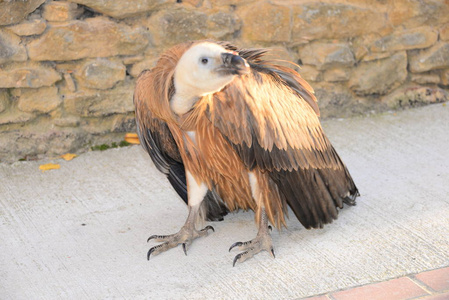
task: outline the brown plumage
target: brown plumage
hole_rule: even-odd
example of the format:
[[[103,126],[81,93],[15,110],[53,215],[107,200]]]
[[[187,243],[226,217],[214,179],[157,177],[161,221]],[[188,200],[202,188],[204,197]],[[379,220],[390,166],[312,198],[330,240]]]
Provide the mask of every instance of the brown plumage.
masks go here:
[[[325,135],[318,119],[319,111],[313,90],[307,82],[294,70],[263,59],[265,49],[239,49],[225,42],[200,41],[180,44],[165,52],[152,70],[143,72],[138,79],[134,98],[139,136],[143,146],[150,155],[157,168],[166,175],[177,192],[191,208],[201,206],[210,220],[219,220],[228,210],[253,209],[260,227],[266,227],[267,219],[278,228],[284,223],[288,204],[300,222],[307,228],[319,228],[337,218],[338,210],[345,203],[353,205],[358,192],[345,166]],[[149,254],[162,252],[179,244],[189,245],[196,236],[151,236],[165,242],[149,250]],[[254,250],[254,240],[246,243],[235,243],[246,252],[236,256],[235,261],[243,261],[261,250],[272,250],[270,237],[261,249]],[[187,220],[185,227],[189,227],[189,231],[197,231]],[[192,218],[196,220],[196,210],[192,209]],[[213,86],[210,91],[206,88],[209,81]],[[263,228],[259,228],[265,236],[269,236]]]

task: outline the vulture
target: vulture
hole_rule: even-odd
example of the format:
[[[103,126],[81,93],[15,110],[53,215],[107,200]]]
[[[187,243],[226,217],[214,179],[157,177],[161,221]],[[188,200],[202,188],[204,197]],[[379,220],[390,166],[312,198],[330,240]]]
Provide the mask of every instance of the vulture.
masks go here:
[[[264,250],[274,257],[270,223],[278,229],[286,225],[285,220],[289,206],[304,228],[320,228],[337,218],[339,209],[345,204],[354,206],[358,191],[346,167],[324,133],[319,120],[319,110],[313,88],[293,69],[266,58],[267,49],[240,49],[227,42],[204,40],[187,42],[174,46],[161,55],[154,68],[142,72],[137,79],[134,95],[134,100],[138,135],[144,149],[150,156],[158,170],[166,175],[174,189],[188,206],[188,217],[179,232],[169,235],[153,235],[148,238],[161,243],[148,250],[147,259],[182,244],[185,255],[193,240],[207,235],[212,226],[207,226],[200,230],[196,228],[201,220],[219,221],[230,211],[252,209],[255,213],[255,221],[258,226],[257,236],[252,240],[234,243],[229,250],[236,248],[241,252],[234,257],[233,265],[244,261]]]

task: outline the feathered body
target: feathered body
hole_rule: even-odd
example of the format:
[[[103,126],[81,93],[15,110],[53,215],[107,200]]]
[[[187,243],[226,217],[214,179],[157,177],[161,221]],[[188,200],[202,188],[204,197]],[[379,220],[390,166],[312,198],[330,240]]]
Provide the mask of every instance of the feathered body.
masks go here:
[[[165,52],[152,70],[143,72],[138,79],[134,98],[139,136],[142,144],[160,171],[164,172],[179,195],[187,202],[186,170],[198,184],[204,183],[208,190],[203,206],[207,207],[209,220],[219,219],[228,210],[251,209],[256,211],[256,219],[261,215],[257,211],[264,208],[270,222],[279,228],[284,223],[288,204],[300,222],[307,228],[317,228],[337,218],[338,208],[342,208],[344,203],[353,204],[358,192],[348,171],[324,133],[319,121],[319,111],[312,88],[293,70],[262,59],[267,50],[261,49],[240,50],[229,44],[222,42],[217,43],[226,50],[235,53],[247,61],[250,67],[250,73],[234,77],[231,82],[218,91],[199,96],[188,111],[182,114],[175,114],[171,102],[176,92],[174,77],[178,63],[185,52],[200,42],[189,42],[174,47]]]

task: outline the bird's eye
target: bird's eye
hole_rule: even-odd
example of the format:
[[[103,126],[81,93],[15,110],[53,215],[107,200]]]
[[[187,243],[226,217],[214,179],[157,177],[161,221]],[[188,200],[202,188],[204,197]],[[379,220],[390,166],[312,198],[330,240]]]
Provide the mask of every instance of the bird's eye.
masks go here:
[[[202,58],[201,61],[202,64],[207,64],[208,63],[208,59],[206,58]]]

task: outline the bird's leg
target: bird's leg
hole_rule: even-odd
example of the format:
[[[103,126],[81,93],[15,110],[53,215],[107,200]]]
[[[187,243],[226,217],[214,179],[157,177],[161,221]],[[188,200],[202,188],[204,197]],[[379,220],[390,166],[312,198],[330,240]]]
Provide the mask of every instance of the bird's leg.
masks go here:
[[[215,229],[211,226],[207,226],[200,230],[196,230],[195,223],[199,213],[199,209],[200,205],[195,206],[189,206],[189,213],[186,221],[183,227],[177,233],[169,235],[153,235],[148,238],[148,242],[153,239],[157,242],[163,242],[163,243],[153,247],[148,251],[147,256],[148,261],[151,254],[155,255],[168,250],[175,247],[180,244],[182,244],[184,252],[187,256],[187,250],[195,238],[207,236],[209,229],[213,231]]]
[[[237,242],[232,245],[229,250],[230,251],[234,248],[244,252],[242,252],[235,256],[233,262],[233,266],[235,266],[236,262],[242,262],[252,257],[256,254],[264,250],[270,253],[274,258],[275,256],[272,244],[272,239],[270,235],[269,230],[271,230],[271,226],[268,225],[268,219],[264,207],[260,211],[259,225],[259,229],[256,237],[250,241],[242,242]]]
[[[211,226],[207,226],[201,230],[196,230],[195,223],[198,219],[200,206],[208,190],[207,186],[202,182],[198,183],[190,172],[186,169],[186,177],[188,193],[188,199],[189,213],[186,222],[179,232],[171,235],[154,235],[149,238],[148,241],[153,239],[158,242],[163,242],[163,243],[153,247],[147,252],[147,259],[149,260],[151,254],[155,255],[175,247],[180,244],[182,244],[184,252],[187,256],[187,250],[193,241],[195,239],[207,235],[209,229],[213,231],[215,229]]]

